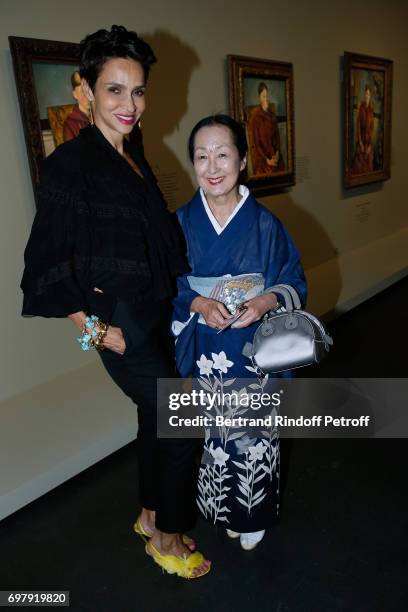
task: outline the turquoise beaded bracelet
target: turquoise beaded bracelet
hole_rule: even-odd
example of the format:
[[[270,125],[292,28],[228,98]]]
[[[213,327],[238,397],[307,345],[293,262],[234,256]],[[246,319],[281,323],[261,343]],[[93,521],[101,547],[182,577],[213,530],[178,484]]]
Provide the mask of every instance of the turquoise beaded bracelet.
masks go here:
[[[86,317],[85,322],[82,329],[81,337],[77,338],[77,340],[80,344],[83,351],[88,351],[94,349],[95,345],[94,341],[98,336],[98,332],[94,329],[99,322],[98,316],[92,315]],[[90,333],[86,330],[90,329]]]

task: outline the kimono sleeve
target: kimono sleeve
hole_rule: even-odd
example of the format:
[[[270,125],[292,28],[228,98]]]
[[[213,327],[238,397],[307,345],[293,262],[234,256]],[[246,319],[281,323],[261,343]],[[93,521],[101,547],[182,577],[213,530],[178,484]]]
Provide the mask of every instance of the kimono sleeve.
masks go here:
[[[197,292],[192,290],[187,279],[188,274],[185,274],[177,278],[177,295],[173,300],[172,332],[175,337],[178,337],[191,320],[193,315],[190,310],[191,304],[195,297],[200,296]]]
[[[177,277],[177,294],[173,301],[173,312],[171,330],[176,342],[175,347],[176,363],[179,374],[183,377],[187,377],[192,373],[195,361],[195,333],[197,322],[199,317],[199,313],[192,313],[190,310],[192,301],[199,295],[196,291],[192,290],[188,281],[188,272]],[[181,228],[183,228],[183,209],[179,209],[176,214]]]
[[[199,295],[196,291],[192,290],[188,281],[188,273],[186,273],[177,277],[177,294],[173,301],[172,333],[177,338],[180,336],[193,318],[193,313],[191,313],[190,309],[192,301]],[[177,210],[175,216],[178,221],[179,232],[180,230],[185,237],[184,223],[185,221],[183,208]],[[193,261],[189,261],[189,264],[192,265]]]
[[[75,239],[77,222],[76,205],[77,200],[72,185],[75,185],[76,176],[70,176],[62,160],[54,154],[45,161],[38,191],[38,207],[24,255],[25,267],[21,284],[24,295],[22,316],[62,317],[86,309],[86,297],[75,278],[74,263]]]
[[[187,279],[187,273],[177,279],[178,295],[173,301],[173,313],[171,330],[176,340],[175,351],[177,368],[181,377],[187,377],[192,373],[195,361],[195,332],[199,314],[190,312],[191,303],[199,294],[191,289]]]
[[[266,288],[276,284],[286,284],[292,286],[298,294],[303,307],[305,306],[307,297],[307,284],[303,268],[298,251],[292,239],[287,230],[280,221],[276,219],[276,226],[271,244],[268,260],[268,268],[266,276]],[[279,300],[284,302],[283,297],[277,293]]]

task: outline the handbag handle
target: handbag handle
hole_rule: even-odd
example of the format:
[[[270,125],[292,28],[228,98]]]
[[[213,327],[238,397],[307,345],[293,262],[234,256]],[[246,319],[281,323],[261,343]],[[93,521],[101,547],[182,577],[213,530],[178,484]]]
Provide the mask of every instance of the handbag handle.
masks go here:
[[[292,286],[285,284],[279,284],[274,286],[277,290],[280,289],[280,290],[285,289],[290,293],[293,303],[295,309],[301,309],[301,303],[297,292]]]
[[[292,299],[292,293],[283,285],[275,285],[268,288],[263,293],[274,293],[275,291],[281,294],[284,300],[285,304],[285,309],[288,311],[293,311],[294,305]],[[299,306],[300,308],[300,301]],[[299,302],[298,298],[297,299]]]
[[[264,293],[272,293],[276,291],[282,295],[285,301],[285,307],[288,312],[290,312],[294,309],[301,309],[301,304],[297,293],[292,286],[284,284],[278,284],[266,289]],[[333,340],[327,333],[323,325],[318,318],[310,313],[305,313],[308,318],[314,322],[321,332],[322,340],[325,344],[327,350],[329,350],[327,345],[333,345]]]

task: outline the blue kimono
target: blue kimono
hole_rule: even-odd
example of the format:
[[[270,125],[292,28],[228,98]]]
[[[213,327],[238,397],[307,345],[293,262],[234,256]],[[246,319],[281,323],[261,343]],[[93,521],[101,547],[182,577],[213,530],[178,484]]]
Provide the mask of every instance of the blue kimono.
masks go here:
[[[260,322],[256,322],[245,328],[229,328],[222,332],[208,326],[198,313],[190,313],[191,302],[199,295],[215,297],[204,289],[212,280],[218,286],[223,276],[235,290],[245,284],[247,278],[262,279],[262,286],[257,294],[275,284],[291,285],[296,291],[304,305],[306,297],[306,283],[298,253],[287,231],[278,219],[249,193],[238,211],[218,234],[202,191],[198,190],[191,201],[176,212],[186,239],[189,261],[192,271],[178,279],[178,295],[174,302],[172,330],[176,338],[176,360],[181,377],[193,375],[204,389],[219,389],[228,385],[228,390],[241,388],[238,379],[253,379],[252,390],[257,384],[260,391],[266,391],[267,380],[259,381],[250,361],[243,353],[244,346],[251,341]],[[245,431],[223,431],[218,438],[207,432],[199,475],[197,503],[203,515],[212,522],[242,533],[254,532],[268,527],[277,518],[279,485],[279,442],[275,429],[262,432],[262,438],[250,438]],[[229,306],[224,293],[219,300]],[[245,193],[245,188],[240,187],[240,194]]]

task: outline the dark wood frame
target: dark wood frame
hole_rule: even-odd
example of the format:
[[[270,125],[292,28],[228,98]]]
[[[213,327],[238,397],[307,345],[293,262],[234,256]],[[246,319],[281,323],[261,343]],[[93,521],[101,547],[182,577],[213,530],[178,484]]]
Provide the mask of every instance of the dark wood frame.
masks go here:
[[[32,65],[34,61],[53,63],[64,63],[78,65],[79,59],[79,44],[74,43],[9,36],[9,42],[13,64],[17,90],[24,130],[32,182],[34,188],[38,181],[40,165],[45,156],[42,135],[42,128]]]
[[[281,188],[295,184],[295,152],[294,123],[293,64],[289,63],[234,55],[227,55],[229,86],[229,106],[231,115],[245,127],[244,98],[244,78],[250,76],[255,76],[261,79],[276,79],[285,80],[287,117],[287,143],[288,169],[276,175],[264,176],[246,176],[246,183],[253,192],[259,195],[267,195]]]
[[[344,141],[343,174],[344,187],[347,188],[390,179],[391,137],[392,93],[393,75],[393,62],[387,59],[358,54],[351,52],[344,52],[344,58],[343,62],[344,74],[343,78],[344,82],[343,92],[344,102],[344,130],[343,137]],[[353,161],[353,117],[350,109],[351,87],[351,79],[353,69],[384,71],[384,100],[383,104],[384,124],[383,163],[383,169],[361,174],[354,174],[352,169]]]

